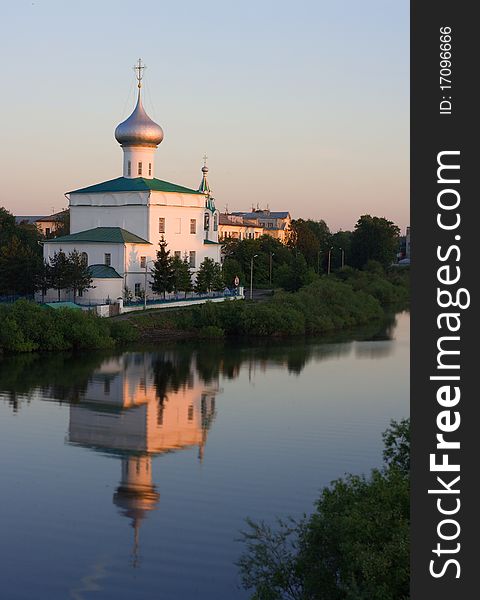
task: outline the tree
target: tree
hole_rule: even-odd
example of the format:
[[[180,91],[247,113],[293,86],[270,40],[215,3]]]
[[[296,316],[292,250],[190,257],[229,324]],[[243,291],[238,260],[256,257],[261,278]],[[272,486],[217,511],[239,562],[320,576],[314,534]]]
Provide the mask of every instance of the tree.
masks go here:
[[[49,263],[44,260],[40,271],[38,276],[37,285],[37,289],[41,291],[42,297],[42,302],[44,301],[46,293],[52,286],[52,269]]]
[[[0,295],[25,295],[32,294],[37,288],[37,284],[42,268],[42,259],[40,254],[24,243],[14,233],[0,248]]]
[[[277,268],[286,264],[290,265],[292,261],[293,255],[292,249],[271,236],[265,234],[256,239],[237,240],[227,239],[224,243],[222,249],[224,256],[224,280],[228,286],[233,285],[233,281],[236,275],[243,281],[249,279],[252,257],[256,255],[254,267],[254,284],[268,284],[270,281],[270,259],[272,262],[272,273],[274,281]]]
[[[327,225],[324,220],[318,221],[298,219],[292,221],[291,230],[288,243],[291,248],[303,254],[309,266],[319,270],[319,265],[325,261],[325,256],[331,245],[331,234]]]
[[[221,266],[212,259],[207,256],[202,262],[197,273],[195,287],[195,291],[199,293],[205,293],[215,289],[215,290],[222,289],[224,285],[221,270]]]
[[[11,238],[16,232],[16,227],[15,218],[13,214],[12,214],[3,207],[0,207],[0,247],[5,245],[9,242]]]
[[[350,475],[336,481],[323,490],[311,517],[300,520],[279,521],[276,530],[266,524],[247,521],[250,529],[242,534],[246,549],[239,562],[244,588],[255,590],[256,600],[408,600],[409,594],[409,420],[398,423],[392,421],[384,436],[386,466],[380,470],[373,470],[369,478]]]
[[[159,243],[159,249],[156,253],[156,259],[153,264],[153,267],[151,271],[152,278],[150,282],[152,287],[152,291],[156,293],[163,294],[164,299],[167,292],[172,292],[174,288],[174,272],[172,266],[172,259],[170,256],[170,250],[167,250],[167,243],[163,236],[162,237]]]
[[[382,264],[384,268],[389,267],[394,260],[399,246],[400,229],[392,222],[382,217],[373,217],[370,215],[363,215],[357,222],[353,233],[351,237],[350,264],[355,267],[362,268],[370,260],[375,260]]]
[[[60,301],[61,295],[61,290],[65,290],[70,289],[70,271],[67,256],[61,249],[59,252],[55,252],[53,257],[50,257],[50,270],[52,287],[58,291],[58,301]]]
[[[61,212],[58,217],[56,228],[54,229],[52,237],[58,237],[70,234],[70,213],[69,208]]]
[[[240,264],[238,260],[234,258],[225,258],[223,265],[223,275],[225,283],[229,287],[233,287],[235,284],[235,277],[238,277],[242,286],[245,279],[245,277]]]
[[[80,252],[74,249],[67,257],[68,275],[68,280],[69,288],[73,290],[74,296],[74,303],[76,300],[77,293],[82,293],[86,290],[92,288],[92,278],[87,263]]]
[[[179,291],[183,291],[186,297],[188,292],[193,289],[192,280],[192,276],[188,257],[185,253],[183,260],[176,256],[173,258],[172,265],[174,274],[173,287],[175,292]]]
[[[33,293],[37,288],[37,280],[42,269],[42,249],[38,243],[41,237],[36,227],[25,223],[17,224],[14,216],[4,208],[0,206],[0,295],[8,295],[13,294],[28,295]]]
[[[331,245],[333,248],[331,258],[331,266],[332,270],[336,270],[342,268],[342,249],[343,251],[343,261],[345,266],[349,265],[351,250],[351,243],[352,231],[343,231],[341,230],[332,235],[331,240]]]
[[[301,253],[297,253],[293,258],[291,265],[285,264],[277,269],[276,280],[281,287],[287,291],[297,291],[302,287],[312,282],[316,276],[312,269],[308,268],[305,258]]]
[[[222,291],[225,287],[225,283],[222,270],[222,267],[220,263],[215,262],[211,287],[215,291]]]

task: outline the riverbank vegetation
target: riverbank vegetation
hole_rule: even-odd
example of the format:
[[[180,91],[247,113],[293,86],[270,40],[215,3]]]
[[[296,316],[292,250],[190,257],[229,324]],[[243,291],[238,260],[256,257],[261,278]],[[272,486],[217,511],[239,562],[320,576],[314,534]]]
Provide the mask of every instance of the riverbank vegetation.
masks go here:
[[[170,310],[166,309],[132,313],[111,319],[103,319],[90,312],[65,308],[55,310],[26,300],[0,305],[0,352],[24,352],[108,348],[137,341],[154,342],[165,339],[243,337],[318,336],[367,324],[384,318],[386,313],[407,303],[409,292],[407,271],[392,270],[385,272],[379,263],[370,260],[363,272],[347,267],[329,276],[315,277],[313,282],[294,292],[279,290],[265,302],[254,302],[234,299],[220,303],[212,303]]]
[[[38,350],[46,351],[114,348],[117,345],[133,342],[136,338],[136,331],[127,323],[101,318],[90,312],[66,308],[54,309],[25,300],[20,300],[15,303],[0,305],[0,352],[30,352]]]
[[[311,516],[298,520],[290,519],[278,520],[276,527],[247,520],[248,529],[242,533],[241,541],[245,544],[245,550],[238,563],[244,588],[253,591],[252,600],[407,600],[409,596],[409,498],[410,436],[409,419],[398,422],[393,421],[383,436],[384,444],[384,468],[371,471],[370,477],[349,475],[335,481],[322,491]]]
[[[232,300],[221,303],[208,302],[202,305],[174,310],[148,311],[144,313],[132,313],[128,318],[143,340],[150,341],[167,337],[191,337],[220,338],[226,336],[247,336],[251,337],[317,335],[361,325],[383,318],[392,304],[403,305],[408,301],[408,272],[385,272],[378,263],[370,262],[365,271],[358,271],[347,267],[336,275],[316,277],[313,282],[294,292],[279,290],[267,301],[259,302]]]

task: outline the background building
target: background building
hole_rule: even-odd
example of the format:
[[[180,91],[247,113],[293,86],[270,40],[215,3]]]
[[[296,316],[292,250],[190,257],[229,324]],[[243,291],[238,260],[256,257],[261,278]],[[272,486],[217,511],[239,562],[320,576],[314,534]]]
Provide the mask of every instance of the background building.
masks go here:
[[[241,240],[244,239],[255,239],[265,234],[269,235],[284,243],[287,243],[291,224],[291,217],[288,211],[275,212],[268,209],[253,208],[248,212],[236,211],[229,213],[222,213],[220,216],[220,227],[219,235],[220,239],[232,238]]]

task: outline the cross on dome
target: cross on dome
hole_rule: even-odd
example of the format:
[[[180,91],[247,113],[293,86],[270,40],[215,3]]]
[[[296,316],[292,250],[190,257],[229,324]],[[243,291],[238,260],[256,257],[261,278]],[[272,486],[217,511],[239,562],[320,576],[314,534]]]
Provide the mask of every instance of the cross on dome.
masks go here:
[[[143,71],[146,67],[143,63],[142,65],[142,60],[143,59],[139,58],[136,64],[133,68],[136,72],[136,76],[138,83],[138,88],[141,88],[142,84],[141,84],[143,77]]]

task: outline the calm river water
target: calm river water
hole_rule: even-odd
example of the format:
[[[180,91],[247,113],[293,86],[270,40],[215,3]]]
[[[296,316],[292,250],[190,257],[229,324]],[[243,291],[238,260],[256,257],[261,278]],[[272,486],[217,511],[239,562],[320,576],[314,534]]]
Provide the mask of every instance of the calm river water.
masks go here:
[[[0,361],[0,464],[2,509],[0,513],[0,597],[9,600],[66,599],[133,600],[217,600],[249,598],[241,588],[235,563],[242,549],[236,539],[246,517],[266,519],[309,512],[322,487],[347,472],[361,473],[381,464],[381,434],[391,419],[409,416],[409,314],[402,313],[380,330],[374,328],[325,343],[307,342],[177,344],[161,349],[110,354],[19,356]]]

